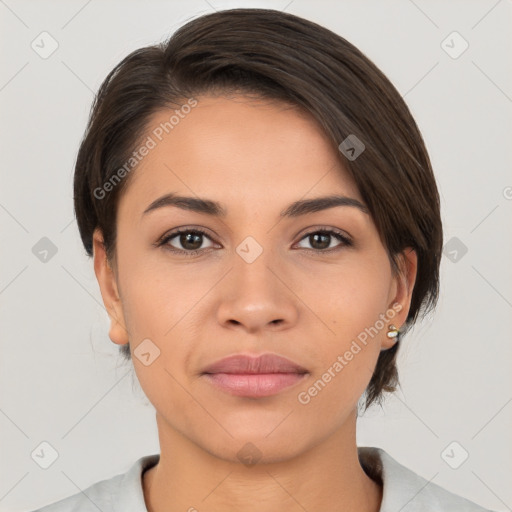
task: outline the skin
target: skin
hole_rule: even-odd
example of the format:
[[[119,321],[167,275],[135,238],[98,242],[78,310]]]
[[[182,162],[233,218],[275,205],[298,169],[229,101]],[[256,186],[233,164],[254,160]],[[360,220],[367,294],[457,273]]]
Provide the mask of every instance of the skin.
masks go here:
[[[94,266],[102,297],[111,319],[109,336],[116,345],[130,342],[134,367],[142,388],[155,408],[161,453],[160,462],[143,474],[143,489],[148,512],[201,511],[267,511],[340,510],[379,511],[383,488],[367,476],[359,462],[356,441],[357,403],[369,382],[381,350],[394,346],[385,333],[390,322],[399,328],[407,319],[418,260],[411,248],[402,253],[402,274],[393,277],[389,259],[371,217],[354,207],[341,206],[282,220],[278,214],[293,201],[336,193],[363,201],[354,182],[343,167],[339,155],[314,119],[283,104],[240,97],[204,97],[141,162],[120,201],[117,220],[118,233],[115,265],[107,263],[100,230],[94,232]],[[304,381],[270,397],[254,399],[233,396],[213,388],[200,374],[205,366],[225,356],[238,353],[273,352],[297,362],[310,372]],[[306,406],[296,396],[311,387],[364,330],[396,304],[403,308]],[[224,219],[167,206],[141,216],[151,202],[168,192],[216,200],[228,211]],[[203,252],[189,258],[153,244],[179,226],[205,229],[209,234],[196,242]],[[264,250],[251,264],[241,258],[235,249],[250,235]],[[133,353],[147,337],[160,349],[160,355],[147,367]],[[333,236],[322,242],[308,236],[321,228],[338,229],[354,240],[348,247]],[[257,447],[262,458],[252,467],[241,464],[237,454],[249,441]],[[192,245],[178,236],[167,242],[167,247],[191,251]],[[150,123],[151,128],[169,119],[170,112],[158,112]]]

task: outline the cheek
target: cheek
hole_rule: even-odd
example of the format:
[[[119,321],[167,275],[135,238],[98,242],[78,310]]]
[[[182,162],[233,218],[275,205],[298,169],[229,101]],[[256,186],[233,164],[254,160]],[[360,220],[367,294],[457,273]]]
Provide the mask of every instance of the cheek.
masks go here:
[[[314,309],[322,320],[331,327],[335,334],[331,333],[332,337],[336,336],[340,340],[346,340],[356,336],[365,329],[375,324],[380,314],[385,312],[389,305],[388,300],[391,283],[391,270],[385,253],[376,250],[363,253],[352,253],[344,259],[340,265],[328,265],[313,277],[307,277],[308,284],[303,291],[307,294],[309,303],[314,305]]]
[[[330,330],[321,325],[317,331],[322,333],[322,367],[318,369],[322,382],[326,380],[333,383],[327,386],[337,397],[354,398],[356,402],[368,384],[380,353],[380,343],[387,329],[387,323],[379,317],[387,311],[391,277],[391,272],[385,253],[375,252],[363,255],[359,254],[345,260],[345,264],[328,269],[329,275],[317,276],[316,283],[328,283],[328,285],[313,287],[307,302],[315,305],[314,310]]]
[[[125,268],[126,272],[123,305],[130,334],[130,342],[135,373],[145,394],[157,410],[165,413],[165,417],[181,417],[191,397],[185,392],[182,386],[188,387],[186,371],[191,355],[195,352],[194,340],[200,339],[199,324],[195,319],[193,309],[198,300],[205,292],[204,288],[195,283],[184,272],[172,272],[146,259]],[[138,355],[143,351],[141,342],[147,339],[151,340],[149,352],[152,360],[147,366]],[[152,350],[156,355],[153,359]]]
[[[170,374],[183,383],[184,373],[194,349],[194,341],[202,338],[200,333],[201,323],[197,321],[198,302],[219,278],[214,276],[211,282],[194,278],[189,268],[185,265],[173,268],[172,273],[164,257],[152,258],[145,254],[137,254],[135,250],[127,257],[128,253],[125,249],[120,275],[123,285],[123,310],[130,335],[130,343],[135,370],[143,388],[151,400],[152,390],[167,389],[176,385]],[[139,344],[148,338],[156,345],[158,357],[148,366],[141,364],[137,358]]]
[[[190,312],[196,302],[204,293],[208,283],[194,278],[194,273],[189,265],[170,265],[165,257],[164,249],[154,248],[145,251],[141,249],[128,252],[125,247],[121,264],[120,278],[123,284],[123,308],[134,335],[146,337],[154,336],[163,340],[172,334],[173,327]],[[137,245],[134,240],[133,247]]]

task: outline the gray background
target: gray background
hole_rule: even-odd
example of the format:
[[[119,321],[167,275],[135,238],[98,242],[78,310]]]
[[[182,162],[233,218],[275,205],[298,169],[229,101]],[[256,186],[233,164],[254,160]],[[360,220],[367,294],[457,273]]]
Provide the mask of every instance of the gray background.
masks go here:
[[[154,411],[140,389],[130,365],[123,364],[108,336],[108,322],[90,260],[84,255],[72,209],[72,177],[74,161],[94,93],[112,67],[133,49],[163,40],[192,16],[226,8],[246,6],[280,8],[324,25],[354,43],[383,70],[404,97],[416,119],[430,153],[440,188],[445,235],[441,297],[437,312],[405,337],[399,360],[402,389],[387,401],[384,411],[373,407],[358,422],[358,445],[382,446],[397,460],[429,480],[494,510],[512,510],[512,441],[511,331],[512,327],[512,207],[511,142],[512,82],[511,63],[511,0],[459,1],[230,1],[28,1],[0,0],[0,32],[2,55],[0,71],[1,143],[0,388],[0,511],[26,511],[77,492],[95,482],[126,470],[139,456],[159,452]],[[55,448],[59,456],[47,470],[40,467],[30,455],[45,441]],[[41,43],[42,31],[47,31],[59,46],[53,54],[44,59],[31,46],[32,42],[50,49],[50,38]],[[36,254],[43,237],[49,238],[58,251],[44,262]],[[459,56],[463,41],[451,33],[456,30],[470,46]],[[447,464],[459,465],[466,451],[470,456],[456,469]]]

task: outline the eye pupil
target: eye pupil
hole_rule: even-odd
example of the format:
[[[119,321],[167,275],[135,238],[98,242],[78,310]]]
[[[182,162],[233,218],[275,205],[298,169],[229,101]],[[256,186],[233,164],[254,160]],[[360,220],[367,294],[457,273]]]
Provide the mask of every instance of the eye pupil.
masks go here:
[[[200,248],[202,243],[202,234],[187,232],[189,233],[182,233],[180,236],[180,242],[183,248],[192,250],[196,250]],[[191,243],[192,247],[188,246],[189,243]],[[195,243],[193,242],[195,238]]]
[[[311,244],[314,248],[320,249],[324,249],[329,247],[330,243],[330,235],[322,233],[315,233],[311,235],[310,236],[310,240],[314,240],[314,244],[313,241]],[[316,246],[316,248],[315,245],[316,243],[321,236],[324,240],[324,243],[320,242],[320,247]]]

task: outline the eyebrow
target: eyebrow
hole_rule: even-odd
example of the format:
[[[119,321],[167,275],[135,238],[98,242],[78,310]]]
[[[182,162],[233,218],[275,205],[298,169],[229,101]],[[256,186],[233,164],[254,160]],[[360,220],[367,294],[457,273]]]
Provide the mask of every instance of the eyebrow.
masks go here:
[[[171,193],[169,193],[153,201],[144,211],[142,215],[143,217],[151,212],[164,207],[173,207],[217,217],[226,217],[227,213],[226,209],[219,203],[215,201],[202,198],[181,196]],[[366,214],[370,214],[368,208],[362,203],[356,199],[340,195],[331,195],[328,196],[296,201],[291,204],[280,213],[280,217],[287,217],[292,218],[324,210],[335,207],[344,206],[354,207]]]

